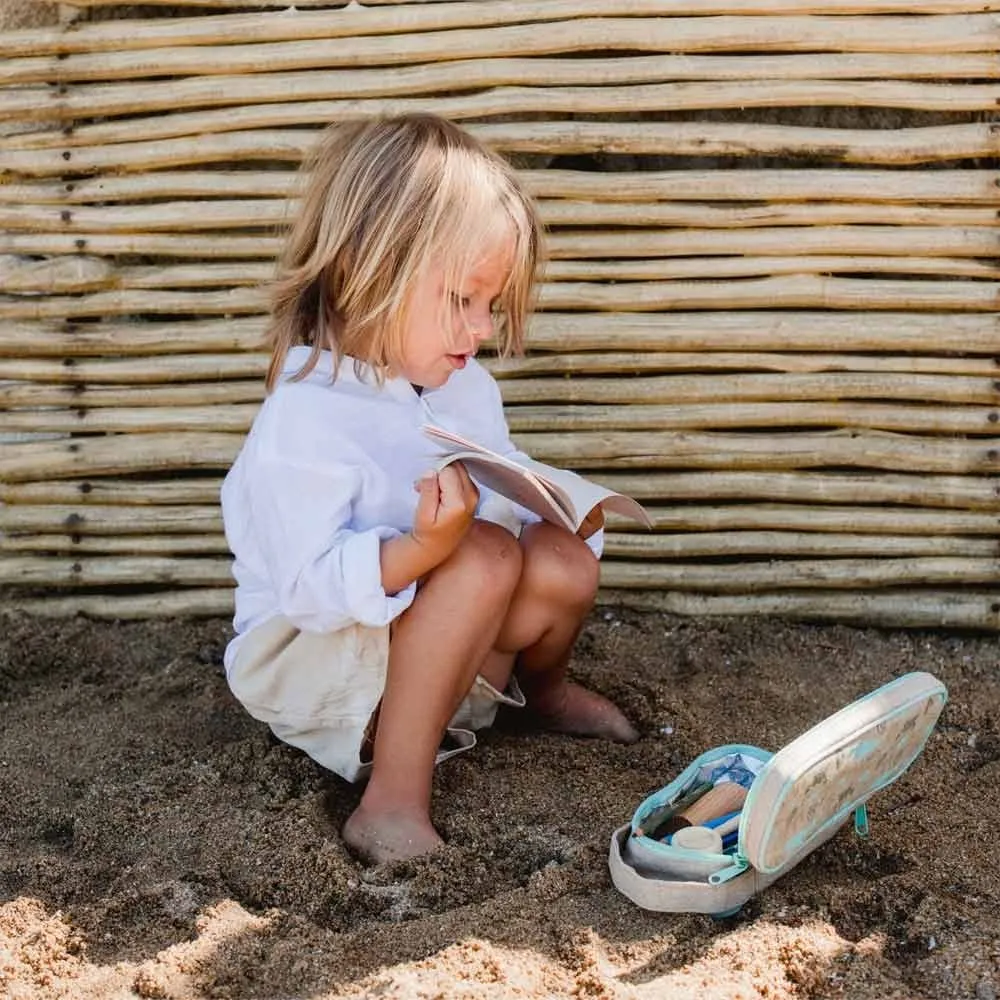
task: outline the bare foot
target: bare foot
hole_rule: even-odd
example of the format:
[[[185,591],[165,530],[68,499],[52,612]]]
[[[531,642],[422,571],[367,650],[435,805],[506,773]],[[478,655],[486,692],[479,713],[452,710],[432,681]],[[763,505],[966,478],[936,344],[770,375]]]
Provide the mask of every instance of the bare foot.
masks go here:
[[[345,842],[357,853],[371,863],[380,863],[409,859],[432,852],[442,846],[444,842],[426,816],[403,813],[376,813],[359,805],[345,823],[342,832]]]
[[[529,699],[528,708],[545,729],[575,735],[596,737],[623,743],[635,743],[640,735],[625,716],[610,700],[575,683],[565,681],[542,695]]]

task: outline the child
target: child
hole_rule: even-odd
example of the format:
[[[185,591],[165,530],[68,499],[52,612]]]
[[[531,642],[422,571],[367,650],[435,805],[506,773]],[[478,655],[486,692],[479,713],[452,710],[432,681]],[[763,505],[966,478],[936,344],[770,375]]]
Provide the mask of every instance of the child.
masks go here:
[[[308,165],[310,179],[280,264],[270,328],[273,356],[267,379],[269,394],[222,488],[223,515],[236,578],[235,636],[225,653],[229,685],[242,704],[277,735],[349,781],[369,777],[362,799],[342,830],[347,845],[372,862],[417,856],[443,843],[428,817],[434,763],[475,744],[471,730],[491,725],[499,704],[523,706],[547,729],[632,742],[638,734],[611,701],[566,680],[569,652],[596,594],[602,521],[598,514],[577,536],[538,519],[472,482],[460,463],[434,474],[435,447],[419,428],[431,421],[507,454],[512,452],[497,385],[473,357],[483,340],[495,336],[503,353],[520,348],[540,252],[540,221],[511,168],[461,129],[436,117],[420,115],[335,127]]]

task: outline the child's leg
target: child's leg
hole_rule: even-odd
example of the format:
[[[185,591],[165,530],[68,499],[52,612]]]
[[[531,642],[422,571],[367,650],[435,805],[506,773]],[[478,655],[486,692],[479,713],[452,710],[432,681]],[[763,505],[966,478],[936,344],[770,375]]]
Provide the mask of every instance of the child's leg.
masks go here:
[[[474,681],[478,668],[492,648],[521,574],[522,556],[516,540],[503,528],[477,520],[451,557],[434,570],[421,586],[410,608],[397,621],[391,642],[386,683],[379,710],[371,776],[359,806],[345,824],[343,834],[349,845],[376,862],[424,854],[442,843],[429,818],[432,775],[436,754],[448,723]]]
[[[582,735],[598,736],[623,742],[634,742],[639,735],[613,702],[566,679],[566,671],[573,646],[585,618],[591,610],[599,581],[599,562],[581,539],[558,527],[545,523],[527,526],[522,535],[523,571],[497,642],[497,650],[518,651],[516,674],[530,709],[547,728]]]

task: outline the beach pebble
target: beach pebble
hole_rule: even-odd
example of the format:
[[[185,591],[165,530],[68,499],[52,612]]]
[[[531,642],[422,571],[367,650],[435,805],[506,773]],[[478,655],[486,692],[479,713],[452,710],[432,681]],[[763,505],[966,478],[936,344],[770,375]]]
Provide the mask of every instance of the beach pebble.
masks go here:
[[[976,1000],[997,1000],[997,993],[995,988],[989,980],[985,979],[976,984],[975,993]]]

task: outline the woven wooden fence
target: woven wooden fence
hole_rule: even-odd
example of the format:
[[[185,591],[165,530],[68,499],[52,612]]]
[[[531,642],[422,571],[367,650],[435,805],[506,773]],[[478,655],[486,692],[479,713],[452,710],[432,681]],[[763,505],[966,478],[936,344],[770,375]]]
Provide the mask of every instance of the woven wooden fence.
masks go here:
[[[264,293],[300,160],[326,122],[421,108],[450,116],[516,161],[550,225],[552,255],[526,357],[496,367],[516,441],[543,460],[579,469],[643,499],[656,521],[652,535],[610,522],[602,598],[690,614],[764,613],[897,624],[1000,628],[1000,322],[998,318],[1000,0],[446,0],[333,6],[297,0],[295,9],[246,0],[149,3],[131,15],[104,0],[79,0],[58,25],[0,34],[0,582],[10,603],[40,613],[115,616],[229,612],[232,580],[217,503],[218,487],[262,396]]]

